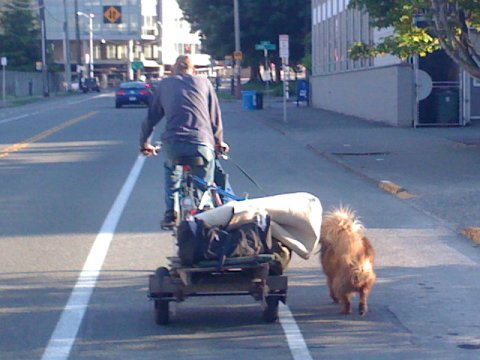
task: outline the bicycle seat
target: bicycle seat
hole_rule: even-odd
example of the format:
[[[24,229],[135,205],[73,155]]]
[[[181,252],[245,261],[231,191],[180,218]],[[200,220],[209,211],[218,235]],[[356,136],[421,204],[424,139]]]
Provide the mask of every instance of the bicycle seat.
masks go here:
[[[203,157],[199,156],[183,156],[174,160],[174,164],[176,165],[180,165],[199,166],[203,166],[205,163]]]

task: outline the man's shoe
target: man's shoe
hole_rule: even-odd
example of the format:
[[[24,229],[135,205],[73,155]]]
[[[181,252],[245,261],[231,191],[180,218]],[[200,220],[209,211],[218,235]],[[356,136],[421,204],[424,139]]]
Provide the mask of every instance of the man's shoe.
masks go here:
[[[161,228],[165,230],[173,229],[176,225],[176,222],[177,218],[175,212],[172,210],[167,210],[164,215],[164,218],[161,223]]]

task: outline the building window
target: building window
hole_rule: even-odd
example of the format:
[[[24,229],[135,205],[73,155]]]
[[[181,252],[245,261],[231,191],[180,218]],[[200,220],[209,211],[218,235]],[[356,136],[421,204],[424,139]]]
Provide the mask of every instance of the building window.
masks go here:
[[[348,9],[349,0],[318,0],[312,2],[313,10],[312,8],[313,44],[314,48],[312,52],[313,60],[313,73],[316,75],[320,74],[333,73],[358,68],[367,67],[372,65],[372,59],[368,59],[353,61],[348,57],[348,51],[353,44],[358,41],[362,41],[368,44],[371,43],[372,36],[368,20],[368,14],[357,10]]]
[[[100,60],[101,58],[101,47],[98,45],[94,45],[93,49],[94,55],[94,56],[93,60],[95,61],[96,60]]]
[[[127,58],[127,45],[118,45],[116,48],[117,55],[117,59],[122,60],[128,59]]]
[[[116,46],[114,45],[109,44],[108,46],[107,44],[106,55],[107,59],[115,59],[116,57]]]
[[[153,46],[151,45],[145,45],[144,50],[144,55],[146,59],[152,59],[156,56],[154,56]]]

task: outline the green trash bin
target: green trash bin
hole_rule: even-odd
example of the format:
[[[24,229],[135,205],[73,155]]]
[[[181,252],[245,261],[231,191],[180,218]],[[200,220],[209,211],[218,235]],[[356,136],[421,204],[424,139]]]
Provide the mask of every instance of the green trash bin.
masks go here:
[[[434,117],[436,123],[445,124],[450,124],[459,123],[459,93],[458,89],[438,89],[433,95],[433,100],[435,116]]]

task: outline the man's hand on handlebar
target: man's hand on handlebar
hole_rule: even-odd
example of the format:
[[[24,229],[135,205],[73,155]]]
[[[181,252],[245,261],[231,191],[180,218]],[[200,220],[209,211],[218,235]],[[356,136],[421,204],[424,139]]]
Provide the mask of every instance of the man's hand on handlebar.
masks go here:
[[[143,148],[140,149],[140,151],[143,155],[148,156],[154,156],[158,155],[159,147],[151,144],[144,144]]]
[[[229,145],[223,141],[221,142],[215,146],[215,152],[217,156],[217,157],[227,159],[228,157],[227,155],[230,149]]]

